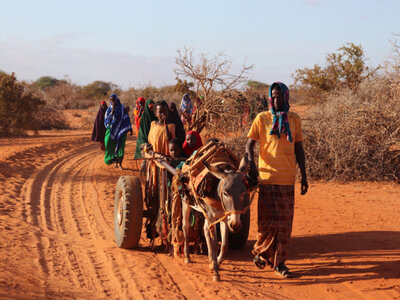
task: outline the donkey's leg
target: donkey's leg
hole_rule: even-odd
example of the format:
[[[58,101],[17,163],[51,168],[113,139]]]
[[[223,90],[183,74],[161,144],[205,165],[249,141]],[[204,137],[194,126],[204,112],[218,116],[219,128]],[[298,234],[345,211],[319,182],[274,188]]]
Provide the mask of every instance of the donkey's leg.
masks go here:
[[[221,240],[221,247],[219,255],[217,261],[219,266],[221,264],[222,260],[228,249],[228,229],[226,221],[225,221],[218,223],[220,224]]]
[[[207,244],[209,245],[208,250],[209,248],[209,254],[210,266],[209,264],[210,269],[214,270],[213,281],[219,281],[220,277],[218,271],[217,253],[218,247],[218,240],[216,230],[216,226],[212,226],[209,232],[208,227],[207,225],[207,230],[205,226],[205,230],[207,231],[208,236],[208,240]]]
[[[208,253],[209,264],[209,268],[212,269],[213,269],[212,258],[212,254],[213,250],[212,247],[212,243],[209,230],[208,231],[209,224],[208,220],[205,220],[204,222],[203,231],[204,229],[204,234],[206,241]]]
[[[182,201],[182,228],[184,235],[184,260],[185,264],[190,262],[189,249],[189,240],[188,242],[189,234],[189,228],[190,224],[189,223],[190,211],[190,207],[186,202]]]

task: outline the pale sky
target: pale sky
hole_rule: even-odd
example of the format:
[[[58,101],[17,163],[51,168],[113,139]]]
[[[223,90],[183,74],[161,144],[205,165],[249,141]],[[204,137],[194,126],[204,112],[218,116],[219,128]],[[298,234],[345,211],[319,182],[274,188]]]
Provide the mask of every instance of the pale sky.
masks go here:
[[[142,1],[115,0],[111,1],[97,0],[0,0],[0,69],[8,73],[14,72],[19,80],[33,81],[42,76],[51,76],[59,79],[70,78],[73,83],[85,85],[96,80],[110,81],[124,88],[168,85],[176,83],[174,72],[176,51],[186,46],[194,48],[196,53],[215,54],[221,50],[232,59],[236,68],[240,67],[245,60],[255,66],[248,78],[268,83],[279,81],[293,83],[292,74],[298,69],[324,63],[327,54],[333,52],[349,41],[362,46],[370,66],[376,66],[387,60],[393,50],[390,41],[397,39],[392,33],[400,33],[400,0],[283,0],[279,1],[261,0],[197,0],[152,0]]]

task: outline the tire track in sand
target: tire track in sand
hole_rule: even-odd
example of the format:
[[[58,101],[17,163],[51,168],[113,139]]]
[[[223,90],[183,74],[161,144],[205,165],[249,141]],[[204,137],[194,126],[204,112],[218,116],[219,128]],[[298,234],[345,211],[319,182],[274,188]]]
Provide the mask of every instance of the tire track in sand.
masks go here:
[[[82,165],[97,151],[83,151],[83,153],[72,158],[65,162],[62,167],[54,171],[60,174],[60,179],[51,189],[57,191],[53,196],[51,202],[59,204],[56,210],[51,213],[56,216],[57,228],[61,229],[66,235],[78,238],[91,240],[95,238],[92,232],[83,207],[78,200],[81,199],[81,192],[78,187],[81,181]],[[104,282],[108,279],[97,272],[96,261],[92,259],[89,250],[82,246],[78,246],[74,244],[63,244],[59,246],[69,259],[64,263],[70,271],[69,272],[71,282],[94,293],[101,287],[102,294],[108,297],[111,295],[108,288],[104,287]],[[60,260],[60,255],[52,255],[53,259],[57,258],[58,264],[63,264],[62,259]]]
[[[98,219],[93,213],[95,207],[90,200],[93,196],[87,188],[87,179],[91,162],[86,158],[87,154],[83,155],[76,161],[70,161],[64,166],[67,184],[59,185],[63,190],[63,197],[58,200],[66,202],[65,209],[61,210],[61,214],[65,215],[62,219],[67,220],[73,218],[74,222],[65,223],[66,232],[70,235],[75,235],[95,241],[100,240],[105,241],[103,230],[94,221]],[[79,274],[85,274],[85,277],[80,277],[80,282],[85,282],[85,286],[94,291],[100,287],[104,294],[108,297],[118,292],[119,285],[122,289],[123,277],[119,274],[118,269],[110,266],[110,258],[106,255],[104,251],[93,250],[84,248],[77,251],[70,251],[70,257],[79,262],[74,264],[75,271]],[[94,152],[89,154],[92,156],[97,152]],[[134,287],[130,286],[130,290],[134,290]],[[127,294],[121,296],[127,297]]]
[[[42,269],[42,277],[47,278],[44,289],[49,289],[50,285],[56,281],[60,271],[71,284],[87,290],[97,296],[106,297],[116,295],[120,298],[130,298],[130,293],[135,290],[134,282],[125,280],[113,263],[113,258],[102,249],[86,249],[88,242],[81,246],[79,242],[85,239],[92,240],[104,240],[104,234],[92,221],[98,218],[91,213],[94,202],[98,201],[86,201],[84,194],[86,190],[86,181],[91,161],[89,158],[96,152],[90,151],[94,146],[89,146],[59,158],[31,176],[28,180],[25,188],[27,207],[27,216],[28,222],[42,229],[36,236],[39,255],[39,264]],[[58,239],[50,238],[54,231],[64,235],[77,238],[76,243],[72,243],[70,238],[64,243]],[[137,291],[135,295],[139,296],[141,292]],[[90,195],[91,199],[98,196]]]
[[[38,276],[41,280],[42,288],[47,296],[48,293],[52,294],[54,289],[48,279],[54,273],[56,264],[54,260],[48,260],[48,251],[53,252],[54,246],[54,239],[43,233],[53,233],[55,228],[54,218],[51,213],[57,202],[51,201],[54,194],[52,188],[57,179],[58,172],[62,165],[67,161],[76,155],[79,151],[70,151],[66,154],[53,160],[42,168],[31,173],[31,175],[26,181],[21,190],[21,194],[23,201],[23,209],[22,216],[28,224],[41,229],[34,231],[33,236],[36,241],[35,246],[38,258],[36,264],[39,267]],[[34,147],[36,148],[26,150],[30,152],[33,160],[35,156],[32,154],[34,150],[39,151],[44,147]],[[55,149],[63,150],[63,147],[59,145],[52,146]],[[42,163],[47,160],[45,156],[42,162],[42,158],[37,164]],[[93,146],[87,146],[83,148],[90,148]]]

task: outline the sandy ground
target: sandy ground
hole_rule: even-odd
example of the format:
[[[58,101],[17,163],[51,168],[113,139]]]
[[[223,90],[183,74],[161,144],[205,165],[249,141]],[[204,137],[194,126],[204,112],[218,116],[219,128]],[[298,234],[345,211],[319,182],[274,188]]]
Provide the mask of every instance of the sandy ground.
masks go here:
[[[76,299],[296,299],[400,299],[400,185],[386,183],[366,183],[362,182],[346,184],[311,182],[308,195],[300,196],[297,186],[294,226],[290,253],[287,264],[295,274],[295,279],[280,279],[270,269],[259,270],[253,265],[251,251],[256,235],[256,200],[251,207],[252,219],[248,243],[243,250],[229,251],[220,271],[221,282],[213,282],[205,255],[192,255],[193,263],[185,265],[182,258],[172,259],[164,253],[151,251],[143,233],[139,249],[123,250],[116,247],[113,229],[114,192],[117,179],[122,175],[135,175],[138,166],[133,159],[135,141],[133,137],[128,138],[124,172],[105,165],[99,145],[89,142],[90,131],[76,131],[42,132],[40,136],[0,140],[0,298],[25,299]]]

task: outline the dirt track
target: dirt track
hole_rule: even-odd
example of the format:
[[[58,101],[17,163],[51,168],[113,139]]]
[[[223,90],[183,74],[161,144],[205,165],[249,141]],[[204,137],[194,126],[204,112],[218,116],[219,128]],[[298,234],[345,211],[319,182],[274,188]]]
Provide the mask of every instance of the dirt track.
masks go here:
[[[230,251],[220,273],[222,282],[213,283],[205,256],[193,255],[193,264],[185,265],[181,259],[172,259],[165,254],[151,251],[143,233],[139,250],[118,250],[113,240],[113,201],[115,184],[119,176],[134,174],[136,165],[133,160],[134,140],[129,138],[124,166],[126,170],[120,171],[103,163],[103,157],[98,145],[89,142],[89,133],[71,131],[52,135],[13,139],[0,139],[0,233],[0,298],[22,298],[139,299],[360,299],[400,299],[400,185],[372,183],[336,184],[311,183],[309,194],[301,198],[297,190],[292,249],[287,265],[296,273],[296,278],[283,280],[277,277],[270,270],[260,270],[253,266],[250,250],[256,235],[256,202],[253,203],[251,230],[247,246],[242,251]]]

